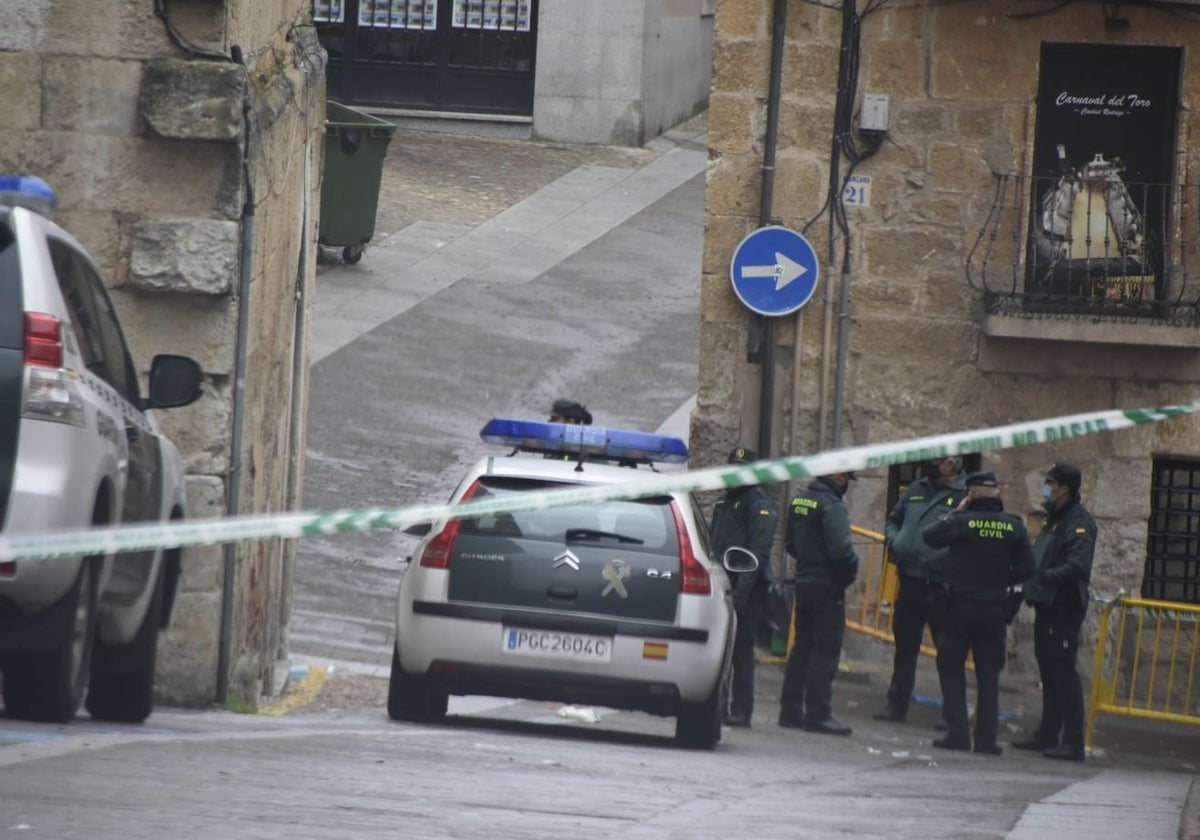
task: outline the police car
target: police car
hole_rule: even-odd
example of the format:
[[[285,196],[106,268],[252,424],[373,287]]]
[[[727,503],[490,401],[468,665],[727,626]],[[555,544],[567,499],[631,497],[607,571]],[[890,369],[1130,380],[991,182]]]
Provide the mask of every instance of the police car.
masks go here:
[[[164,354],[152,360],[145,397],[119,323],[94,261],[73,237],[49,218],[56,202],[54,192],[39,178],[0,175],[0,525],[3,535],[45,532],[127,522],[181,519],[185,512],[184,466],[177,448],[160,433],[152,410],[190,404],[201,394],[201,370],[192,359]],[[86,690],[86,707],[95,719],[141,722],[151,713],[157,636],[170,617],[181,560],[177,550],[57,559],[0,561],[0,665],[5,710],[9,716],[62,723],[73,717]]]
[[[475,694],[599,705],[675,717],[678,744],[711,750],[718,742],[736,620],[726,571],[751,571],[758,565],[752,553],[732,548],[724,559],[712,557],[702,516],[687,492],[666,492],[643,498],[499,512],[408,529],[422,538],[400,583],[388,704],[388,715],[395,720],[434,721],[446,715],[449,695]],[[506,447],[510,454],[481,459],[462,477],[450,503],[516,500],[532,505],[543,490],[634,482],[655,475],[654,463],[683,463],[687,446],[677,438],[613,429],[546,422],[494,419],[480,432],[484,441]]]

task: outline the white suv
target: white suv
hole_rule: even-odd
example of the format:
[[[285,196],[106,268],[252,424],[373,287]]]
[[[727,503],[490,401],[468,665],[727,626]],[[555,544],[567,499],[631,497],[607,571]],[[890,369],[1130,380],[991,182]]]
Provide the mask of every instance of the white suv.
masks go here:
[[[181,519],[185,510],[185,473],[177,448],[161,434],[151,409],[188,405],[201,395],[201,372],[196,362],[183,356],[157,355],[151,365],[148,396],[142,397],[137,371],[95,263],[72,236],[48,218],[56,199],[48,186],[38,178],[0,175],[0,524],[3,534],[35,533],[127,522]],[[9,716],[62,723],[72,719],[86,690],[87,708],[95,719],[141,722],[150,714],[158,632],[169,620],[180,569],[180,553],[176,550],[61,559],[0,561],[0,658],[4,706]]]

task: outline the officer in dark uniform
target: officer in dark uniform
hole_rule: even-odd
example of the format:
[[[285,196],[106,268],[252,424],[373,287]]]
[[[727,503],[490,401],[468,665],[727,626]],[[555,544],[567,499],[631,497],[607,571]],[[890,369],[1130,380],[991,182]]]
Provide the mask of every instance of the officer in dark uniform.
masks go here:
[[[793,649],[787,663],[782,691],[779,724],[826,734],[851,735],[852,729],[832,718],[832,683],[841,654],[845,623],[845,589],[856,579],[859,561],[852,544],[849,520],[843,498],[850,481],[857,479],[852,471],[817,477],[792,501],[787,520],[786,549],[795,560],[795,637]]]
[[[755,485],[728,490],[715,505],[710,528],[710,541],[717,557],[721,557],[729,547],[738,546],[748,549],[757,557],[759,566],[755,572],[730,574],[733,586],[737,623],[732,660],[731,702],[725,721],[727,725],[746,727],[750,725],[754,705],[755,647],[757,628],[763,616],[768,587],[771,581],[770,556],[778,514],[775,503],[762,487]],[[728,463],[748,463],[756,460],[756,452],[744,447],[736,447],[730,452]]]
[[[935,747],[956,750],[972,749],[968,723],[965,662],[969,651],[975,659],[977,701],[974,752],[1000,755],[1001,749],[997,742],[999,717],[999,677],[1005,662],[1006,625],[1005,604],[1009,587],[1029,579],[1035,568],[1028,533],[1022,518],[1004,512],[996,477],[993,472],[978,472],[966,477],[966,493],[954,512],[946,513],[922,530],[925,541],[932,547],[948,547],[944,578],[948,593],[948,603],[937,640],[937,666],[942,692],[947,735],[932,742]]]
[[[905,720],[914,685],[921,643],[927,623],[936,642],[938,634],[938,615],[944,608],[943,566],[948,549],[929,547],[922,535],[924,527],[937,519],[941,514],[955,509],[965,493],[965,477],[961,468],[961,459],[952,456],[933,459],[922,464],[922,476],[913,481],[888,515],[884,533],[891,561],[895,563],[900,580],[893,612],[892,627],[895,647],[893,671],[885,706],[873,716],[879,720],[901,722]]]
[[[1042,491],[1047,518],[1033,546],[1036,571],[1023,588],[1025,600],[1035,607],[1034,645],[1042,686],[1042,715],[1038,728],[1029,739],[1013,741],[1014,748],[1041,750],[1047,757],[1084,762],[1084,705],[1081,682],[1076,665],[1080,632],[1089,602],[1089,585],[1097,532],[1096,522],[1080,501],[1081,473],[1078,467],[1066,462],[1057,462],[1045,473]]]
[[[556,422],[581,425],[592,425],[592,416],[584,406],[577,402],[566,398],[560,398],[555,400],[552,406],[549,419],[552,422]]]

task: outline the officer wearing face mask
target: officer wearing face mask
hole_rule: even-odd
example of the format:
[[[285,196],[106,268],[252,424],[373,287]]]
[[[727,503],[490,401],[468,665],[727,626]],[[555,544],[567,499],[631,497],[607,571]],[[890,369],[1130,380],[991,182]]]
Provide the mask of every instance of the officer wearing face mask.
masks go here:
[[[1042,491],[1047,518],[1033,546],[1036,568],[1033,578],[1024,584],[1024,597],[1035,609],[1034,645],[1042,686],[1042,717],[1036,730],[1029,739],[1012,741],[1015,748],[1042,751],[1046,757],[1084,762],[1084,705],[1081,682],[1076,665],[1080,632],[1089,602],[1089,585],[1097,532],[1096,522],[1080,501],[1081,473],[1078,467],[1066,462],[1057,462],[1045,473]]]
[[[878,720],[901,722],[905,720],[914,685],[921,642],[927,624],[935,641],[938,636],[940,614],[945,610],[944,565],[949,549],[932,547],[923,539],[923,529],[944,514],[955,510],[966,491],[961,459],[957,457],[941,457],[923,463],[921,477],[913,481],[888,515],[884,533],[890,560],[896,565],[899,581],[899,589],[893,609],[894,665],[885,706],[873,716]]]

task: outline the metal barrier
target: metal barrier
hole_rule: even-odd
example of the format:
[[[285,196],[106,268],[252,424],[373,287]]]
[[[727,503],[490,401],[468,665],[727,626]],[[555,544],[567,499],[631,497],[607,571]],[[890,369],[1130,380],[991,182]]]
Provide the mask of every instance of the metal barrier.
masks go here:
[[[1096,645],[1091,695],[1086,721],[1085,745],[1092,746],[1096,714],[1100,713],[1169,722],[1200,725],[1200,680],[1195,677],[1200,649],[1200,605],[1119,596],[1104,605],[1100,616],[1099,635]]]

